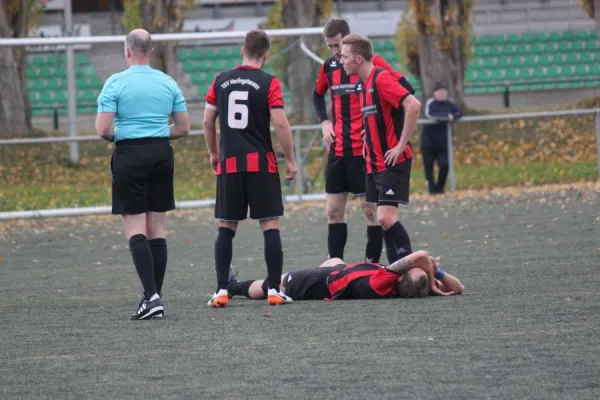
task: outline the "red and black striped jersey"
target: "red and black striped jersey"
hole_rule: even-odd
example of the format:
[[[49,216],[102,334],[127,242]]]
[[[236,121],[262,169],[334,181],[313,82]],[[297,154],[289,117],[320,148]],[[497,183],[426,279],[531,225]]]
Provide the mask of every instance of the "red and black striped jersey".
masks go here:
[[[216,173],[261,172],[277,173],[277,165],[272,143],[270,129],[270,109],[284,107],[281,85],[278,79],[257,68],[243,65],[218,75],[211,85],[206,95],[207,107],[213,107],[218,111],[220,131],[220,143],[219,150],[220,162]]]
[[[410,93],[388,72],[381,68],[373,68],[369,78],[362,84],[360,99],[360,105],[365,127],[366,157],[367,173],[380,172],[386,169],[384,157],[385,153],[397,145],[402,133],[404,122],[404,114],[401,103]],[[404,152],[397,160],[397,165],[412,157],[412,149],[409,141]]]
[[[383,298],[395,296],[397,292],[397,283],[400,278],[400,276],[376,264],[364,262],[350,265],[340,270],[332,271],[328,277],[328,286],[330,293],[332,299],[366,299]]]
[[[348,76],[345,72],[341,63],[336,57],[332,56],[326,60],[320,70],[315,87],[315,92],[322,97],[330,90],[331,118],[336,138],[330,147],[329,152],[337,156],[351,155],[361,157],[363,144],[361,134],[363,127],[359,97],[356,90],[359,83],[359,76]],[[388,70],[397,81],[403,78],[402,74],[394,70],[380,55],[374,55],[372,61],[375,66]]]

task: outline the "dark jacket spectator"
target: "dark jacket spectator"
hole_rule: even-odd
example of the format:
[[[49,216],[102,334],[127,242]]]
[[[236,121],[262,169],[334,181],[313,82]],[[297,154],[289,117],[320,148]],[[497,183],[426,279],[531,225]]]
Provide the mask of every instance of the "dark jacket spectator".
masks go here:
[[[461,118],[461,111],[459,107],[448,98],[448,92],[446,86],[440,83],[437,83],[434,90],[433,96],[427,100],[424,109],[424,115],[426,119],[437,122],[423,125],[421,137],[421,150],[423,154],[425,177],[427,181],[429,193],[434,194],[443,193],[449,168],[447,151],[448,147],[447,136],[448,123]],[[434,175],[434,164],[436,160],[439,168],[439,176],[436,182]]]

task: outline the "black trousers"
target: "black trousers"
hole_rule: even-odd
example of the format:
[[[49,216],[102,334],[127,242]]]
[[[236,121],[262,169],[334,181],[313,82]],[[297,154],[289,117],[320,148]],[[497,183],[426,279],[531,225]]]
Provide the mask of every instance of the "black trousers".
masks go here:
[[[449,169],[448,156],[448,149],[444,147],[425,146],[427,147],[421,147],[421,150],[423,157],[425,176],[428,183],[428,189],[430,194],[444,193],[444,189]],[[438,180],[435,179],[434,166],[436,160],[439,170]]]

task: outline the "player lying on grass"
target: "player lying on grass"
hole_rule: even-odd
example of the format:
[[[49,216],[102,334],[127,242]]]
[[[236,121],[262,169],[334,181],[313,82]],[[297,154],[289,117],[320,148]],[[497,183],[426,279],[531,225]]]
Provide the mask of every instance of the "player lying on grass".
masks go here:
[[[295,300],[374,299],[397,297],[411,298],[432,295],[446,296],[463,293],[464,287],[458,279],[440,269],[436,261],[424,250],[412,253],[388,266],[365,262],[348,265],[338,258],[329,259],[318,267],[286,273],[282,276],[281,289],[285,294]],[[260,280],[238,281],[233,277],[227,289],[230,296],[241,295],[251,299],[265,299],[267,288],[265,281]]]

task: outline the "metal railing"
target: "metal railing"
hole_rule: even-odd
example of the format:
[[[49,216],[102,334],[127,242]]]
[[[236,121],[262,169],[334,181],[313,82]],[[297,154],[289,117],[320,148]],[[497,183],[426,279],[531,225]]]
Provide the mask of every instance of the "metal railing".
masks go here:
[[[450,191],[455,192],[456,184],[454,164],[453,131],[452,126],[456,123],[462,123],[484,121],[497,121],[518,119],[587,115],[595,114],[596,153],[598,173],[600,177],[600,108],[587,109],[503,114],[465,117],[448,125],[447,133],[448,145],[449,177]],[[320,138],[320,125],[292,126],[295,152],[297,158],[298,172],[295,184],[297,194],[285,196],[285,201],[292,202],[310,200],[325,200],[325,193],[310,194],[304,192],[305,174],[305,163],[310,152]],[[23,218],[70,216],[98,214],[110,214],[110,206],[101,206],[99,207],[89,207],[22,211],[0,212],[0,220]],[[8,146],[47,143],[98,141],[102,140],[98,136],[27,138],[7,139],[0,140],[0,145]],[[208,207],[214,205],[214,200],[209,199],[177,202],[177,208],[182,209]],[[302,148],[302,135],[310,131],[313,135],[305,149]],[[419,125],[435,123],[429,120],[418,120]],[[190,135],[204,135],[202,130],[193,130]]]

